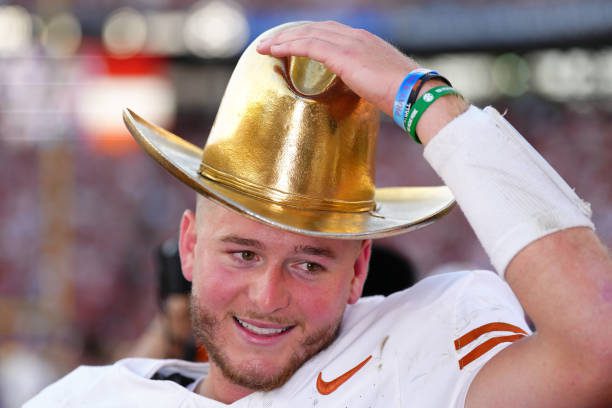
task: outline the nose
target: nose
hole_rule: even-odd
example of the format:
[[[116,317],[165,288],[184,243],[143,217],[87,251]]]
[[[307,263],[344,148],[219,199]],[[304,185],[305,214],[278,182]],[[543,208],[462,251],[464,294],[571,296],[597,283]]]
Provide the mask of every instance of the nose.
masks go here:
[[[267,314],[271,314],[285,308],[290,304],[291,298],[289,283],[286,279],[282,266],[278,266],[270,265],[255,275],[249,289],[249,296],[251,301],[260,313]]]

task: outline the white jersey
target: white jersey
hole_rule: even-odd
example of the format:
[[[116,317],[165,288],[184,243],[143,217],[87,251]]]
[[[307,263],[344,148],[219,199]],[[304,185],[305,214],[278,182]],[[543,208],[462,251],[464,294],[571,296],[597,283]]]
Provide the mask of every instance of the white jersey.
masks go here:
[[[339,336],[330,346],[305,363],[284,386],[269,392],[256,392],[229,405],[233,407],[443,407],[463,407],[469,385],[481,367],[494,355],[513,341],[523,337],[529,331],[520,305],[508,286],[496,274],[486,271],[448,273],[426,278],[411,288],[385,298],[381,296],[364,298],[346,309]],[[80,367],[43,391],[24,406],[28,408],[41,407],[222,407],[226,405],[190,391],[208,374],[208,364],[172,360],[124,359],[111,366],[99,367]]]

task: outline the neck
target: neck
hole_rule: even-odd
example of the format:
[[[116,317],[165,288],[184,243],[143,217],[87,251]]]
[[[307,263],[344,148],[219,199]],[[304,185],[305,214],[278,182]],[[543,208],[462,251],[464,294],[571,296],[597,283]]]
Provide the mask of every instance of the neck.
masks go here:
[[[199,386],[196,392],[199,394],[204,396],[226,404],[230,404],[251,394],[255,391],[254,390],[235,384],[225,377],[219,367],[211,361],[209,374]]]

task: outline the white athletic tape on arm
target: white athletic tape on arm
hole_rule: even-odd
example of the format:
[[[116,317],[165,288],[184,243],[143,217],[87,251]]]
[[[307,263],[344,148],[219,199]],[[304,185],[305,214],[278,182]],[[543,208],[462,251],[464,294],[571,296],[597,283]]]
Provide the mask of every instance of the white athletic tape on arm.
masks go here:
[[[488,107],[484,111],[473,107],[449,123],[429,142],[423,155],[453,192],[457,201],[499,274],[503,277],[506,268],[514,256],[528,244],[548,234],[571,227],[584,226],[592,228],[590,205],[580,199],[561,177],[539,154],[495,109]]]

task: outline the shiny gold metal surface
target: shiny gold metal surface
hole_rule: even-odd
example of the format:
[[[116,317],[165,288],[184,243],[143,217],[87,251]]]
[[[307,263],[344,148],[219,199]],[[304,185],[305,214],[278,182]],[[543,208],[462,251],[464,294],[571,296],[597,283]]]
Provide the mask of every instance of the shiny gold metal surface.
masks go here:
[[[203,150],[125,110],[124,119],[129,130],[144,149],[173,174],[197,191],[250,217],[287,230],[305,234],[342,238],[362,238],[392,235],[425,225],[448,211],[455,201],[446,187],[409,187],[376,189],[374,185],[374,162],[379,113],[373,106],[353,93],[332,73],[319,63],[302,57],[282,59],[261,55],[255,50],[256,40],[244,53],[237,65],[228,85],[213,126]]]
[[[227,88],[203,153],[201,175],[263,200],[301,208],[342,211],[366,211],[374,207],[373,165],[379,114],[373,106],[350,91],[339,79],[320,64],[305,58],[292,58],[288,61],[261,55],[251,46],[243,55],[235,70]]]

